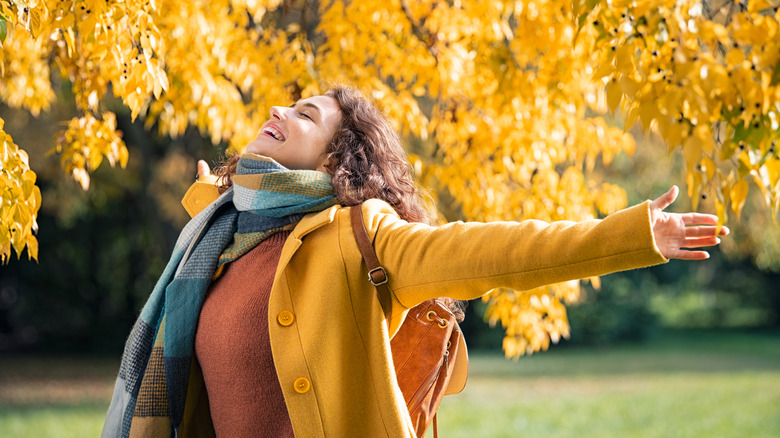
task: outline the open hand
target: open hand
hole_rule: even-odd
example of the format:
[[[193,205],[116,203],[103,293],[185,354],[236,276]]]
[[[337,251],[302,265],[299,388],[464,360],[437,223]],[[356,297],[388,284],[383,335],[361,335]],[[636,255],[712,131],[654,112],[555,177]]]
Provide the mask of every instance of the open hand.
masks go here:
[[[717,216],[708,214],[692,213],[671,213],[662,211],[675,201],[679,192],[678,186],[673,186],[670,190],[650,203],[650,218],[656,246],[667,259],[700,260],[709,258],[709,254],[705,251],[688,249],[713,246],[719,244],[721,240],[716,236],[717,224]],[[722,226],[718,235],[729,235],[728,227]]]

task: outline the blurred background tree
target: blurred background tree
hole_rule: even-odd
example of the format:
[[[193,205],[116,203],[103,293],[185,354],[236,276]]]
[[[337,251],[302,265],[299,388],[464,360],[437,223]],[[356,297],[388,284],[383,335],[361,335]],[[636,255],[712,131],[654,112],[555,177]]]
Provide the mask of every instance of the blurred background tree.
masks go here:
[[[27,251],[40,265],[12,260],[0,272],[0,349],[49,348],[116,351],[153,284],[186,217],[177,202],[193,176],[196,157],[215,162],[223,151],[240,151],[267,118],[269,108],[322,92],[332,83],[348,82],[364,89],[385,110],[405,138],[413,168],[436,202],[442,220],[580,220],[604,215],[664,190],[670,181],[684,175],[693,207],[715,211],[724,222],[729,205],[736,214],[749,210],[745,228],[728,248],[736,259],[722,262],[777,272],[778,232],[771,216],[777,212],[780,165],[777,155],[780,50],[777,35],[778,8],[765,0],[717,3],[706,1],[442,1],[230,0],[194,1],[0,0],[0,101],[6,105],[0,115],[1,160],[0,258]],[[677,324],[687,320],[679,305],[687,294],[725,310],[760,305],[763,316],[728,317],[732,320],[777,325],[777,293],[761,270],[740,280],[713,282],[726,272],[710,263],[691,267],[671,264],[661,269],[670,278],[647,280],[643,270],[596,292],[573,282],[527,291],[494,290],[479,307],[491,324],[501,324],[504,352],[513,357],[546,348],[571,332],[565,305],[586,299],[585,312],[595,294],[606,296],[594,302],[644,313],[627,321],[650,328],[653,319]],[[628,129],[637,121],[668,145],[653,140],[642,147],[656,155],[633,158],[635,140],[603,114],[610,108]],[[684,162],[663,166],[667,149],[683,151]],[[637,299],[626,294],[637,288],[659,291]],[[591,313],[606,326],[608,308],[597,308]],[[582,331],[598,326],[583,315]],[[702,299],[696,286],[715,289]],[[749,285],[761,299],[739,290]],[[712,269],[713,275],[703,276],[694,269]],[[75,182],[57,176],[62,168]],[[678,294],[679,284],[693,291]],[[600,279],[587,280],[598,289]]]

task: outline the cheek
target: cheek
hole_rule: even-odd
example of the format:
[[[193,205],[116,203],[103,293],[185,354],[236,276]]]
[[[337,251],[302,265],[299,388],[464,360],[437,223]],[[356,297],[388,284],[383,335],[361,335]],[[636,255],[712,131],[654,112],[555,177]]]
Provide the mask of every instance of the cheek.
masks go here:
[[[330,141],[330,137],[325,135],[320,131],[317,135],[310,137],[312,140],[310,144],[312,151],[318,154],[318,155],[323,154],[327,152],[327,146]]]

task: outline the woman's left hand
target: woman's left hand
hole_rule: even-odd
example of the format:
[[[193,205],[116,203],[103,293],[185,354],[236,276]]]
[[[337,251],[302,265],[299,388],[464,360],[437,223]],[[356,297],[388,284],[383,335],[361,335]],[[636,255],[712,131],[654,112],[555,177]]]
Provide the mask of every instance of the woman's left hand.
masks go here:
[[[705,251],[688,249],[714,246],[720,243],[720,239],[716,235],[718,216],[708,214],[692,213],[671,213],[662,211],[674,202],[680,190],[674,185],[668,192],[651,202],[650,207],[650,219],[656,245],[662,255],[668,259],[701,260],[709,258],[709,254]],[[720,228],[719,234],[724,236],[729,234],[728,228],[724,226]]]

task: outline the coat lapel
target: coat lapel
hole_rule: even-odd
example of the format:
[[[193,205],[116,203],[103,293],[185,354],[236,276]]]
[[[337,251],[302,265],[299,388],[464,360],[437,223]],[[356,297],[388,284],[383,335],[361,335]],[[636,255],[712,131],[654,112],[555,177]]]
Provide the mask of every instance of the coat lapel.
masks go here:
[[[307,215],[295,226],[289,238],[285,242],[280,258],[276,273],[282,272],[302,243],[303,238],[308,234],[317,229],[333,222],[340,207],[338,204],[325,210]]]

